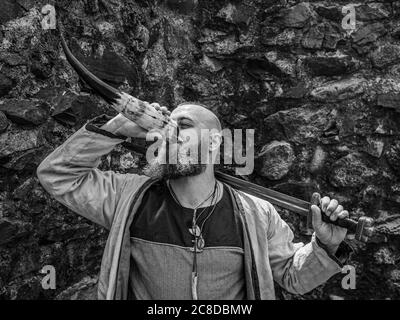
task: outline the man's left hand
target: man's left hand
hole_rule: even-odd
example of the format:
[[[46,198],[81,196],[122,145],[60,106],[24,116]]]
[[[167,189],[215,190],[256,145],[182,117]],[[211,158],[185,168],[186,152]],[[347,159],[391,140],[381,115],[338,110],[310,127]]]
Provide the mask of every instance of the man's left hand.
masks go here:
[[[347,229],[328,223],[324,222],[322,219],[321,212],[330,218],[330,220],[334,221],[338,219],[348,218],[349,214],[347,210],[344,210],[342,205],[340,205],[336,199],[331,199],[326,196],[321,199],[319,208],[316,204],[311,206],[312,216],[312,222],[313,226],[316,236],[328,249],[330,253],[335,254],[340,244],[344,239],[347,233]]]

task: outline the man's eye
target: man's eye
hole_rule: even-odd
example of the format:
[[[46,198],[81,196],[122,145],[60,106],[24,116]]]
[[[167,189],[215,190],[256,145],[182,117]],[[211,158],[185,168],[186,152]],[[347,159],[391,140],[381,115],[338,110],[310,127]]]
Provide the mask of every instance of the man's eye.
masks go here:
[[[179,126],[182,130],[183,129],[191,127],[191,125],[187,123],[180,123]]]

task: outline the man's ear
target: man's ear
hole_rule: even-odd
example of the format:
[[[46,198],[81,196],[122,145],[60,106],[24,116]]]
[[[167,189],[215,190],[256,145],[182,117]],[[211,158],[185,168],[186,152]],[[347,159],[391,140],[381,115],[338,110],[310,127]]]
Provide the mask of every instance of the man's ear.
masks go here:
[[[222,142],[222,137],[221,133],[217,132],[211,132],[209,142],[209,150],[210,152],[214,152],[219,149]]]

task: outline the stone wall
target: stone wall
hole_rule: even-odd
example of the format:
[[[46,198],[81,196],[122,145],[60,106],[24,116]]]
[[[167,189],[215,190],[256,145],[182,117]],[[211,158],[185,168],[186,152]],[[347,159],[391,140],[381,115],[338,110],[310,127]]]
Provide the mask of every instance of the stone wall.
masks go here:
[[[356,290],[343,290],[340,285],[343,275],[334,276],[328,283],[301,297],[277,290],[280,299],[397,299],[400,295],[400,137],[400,1],[358,1],[356,8],[356,29],[351,31],[342,28],[342,7],[350,1],[217,0],[1,0],[0,8],[0,299],[65,299],[88,298],[93,294],[107,232],[68,210],[46,195],[34,173],[41,160],[89,119],[101,113],[116,114],[82,82],[66,61],[57,31],[43,30],[41,8],[48,3],[55,5],[58,20],[64,25],[66,38],[73,52],[89,69],[106,82],[144,100],[158,102],[172,108],[182,101],[201,101],[219,115],[226,128],[255,128],[256,166],[250,181],[308,200],[312,192],[318,190],[339,200],[355,218],[365,215],[378,219],[383,231],[366,245],[350,239],[349,243],[355,249],[347,264],[355,266],[357,274]],[[138,172],[143,158],[120,147],[102,160],[101,168],[124,172]],[[51,264],[57,268],[57,290],[42,290],[40,268]],[[304,231],[304,219],[287,211],[279,211],[295,232],[297,240],[309,241]]]

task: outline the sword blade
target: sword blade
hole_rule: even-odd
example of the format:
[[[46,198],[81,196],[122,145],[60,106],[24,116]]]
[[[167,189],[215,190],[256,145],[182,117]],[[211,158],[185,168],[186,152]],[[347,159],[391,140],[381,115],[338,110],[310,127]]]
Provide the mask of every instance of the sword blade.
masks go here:
[[[215,174],[218,180],[224,182],[241,191],[270,202],[270,203],[297,213],[301,215],[309,217],[311,203],[273,190],[255,184],[218,171]],[[356,237],[360,240],[365,231],[364,232],[362,225],[359,232],[357,232],[357,222],[349,218],[339,219],[332,221],[324,214],[322,214],[322,220],[327,223],[339,226],[345,228],[351,232],[356,233]],[[372,234],[372,228],[368,233]]]
[[[270,202],[270,203],[289,210],[295,212],[304,216],[307,216],[309,211],[310,206],[310,202],[305,201],[276,191],[253,183],[221,172],[220,171],[216,171],[215,175],[217,179],[232,186],[237,189],[243,192],[254,196],[259,198]]]

